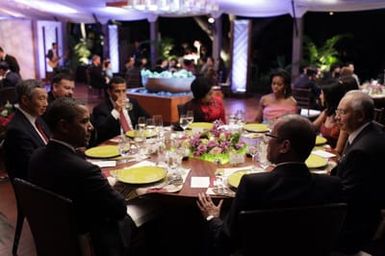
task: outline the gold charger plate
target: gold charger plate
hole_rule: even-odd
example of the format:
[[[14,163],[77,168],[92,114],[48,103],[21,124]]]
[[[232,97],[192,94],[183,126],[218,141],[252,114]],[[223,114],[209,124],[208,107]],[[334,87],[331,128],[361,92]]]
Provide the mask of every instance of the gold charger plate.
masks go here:
[[[244,127],[245,130],[251,132],[267,132],[269,131],[269,127],[265,124],[257,123],[248,123],[250,124],[245,124]]]
[[[156,133],[155,132],[151,132],[147,130],[146,129],[144,133],[146,138],[150,138],[156,136]],[[127,137],[134,138],[135,136],[135,131],[133,130],[129,130],[131,131],[127,131],[126,134]]]
[[[319,136],[316,136],[315,146],[316,145],[322,145],[326,143],[327,141],[327,139],[323,137]]]
[[[321,157],[316,155],[310,154],[310,155],[305,162],[308,168],[310,169],[315,168],[319,168],[327,166],[328,163],[327,159]]]
[[[203,129],[211,129],[213,128],[213,124],[208,122],[195,122],[191,123],[188,127],[190,129],[196,128]]]
[[[247,170],[243,170],[237,171],[228,176],[227,181],[228,185],[229,185],[232,187],[236,188],[239,186],[241,179],[244,176],[242,175],[247,175],[257,173],[264,172],[263,170],[259,170],[253,171],[250,169],[245,169]]]
[[[155,166],[142,166],[140,167],[126,168],[118,170],[115,171],[117,180],[118,180],[125,183],[134,184],[146,184],[156,182],[161,180],[165,178],[167,174],[167,171],[163,168]]]
[[[117,145],[102,145],[104,146],[99,146],[87,149],[84,154],[88,157],[93,158],[111,158],[115,157],[120,156],[119,149]]]

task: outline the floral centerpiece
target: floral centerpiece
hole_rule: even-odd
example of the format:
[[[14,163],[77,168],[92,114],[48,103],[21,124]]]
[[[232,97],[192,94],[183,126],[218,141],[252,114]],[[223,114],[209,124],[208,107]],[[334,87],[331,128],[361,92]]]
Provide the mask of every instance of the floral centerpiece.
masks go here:
[[[241,136],[240,132],[229,131],[224,129],[220,121],[215,121],[212,129],[211,130],[198,133],[195,134],[189,139],[191,155],[207,161],[220,163],[221,164],[228,164],[230,157],[230,153],[242,154],[246,154],[247,150],[247,146],[244,142],[240,140]]]
[[[0,108],[0,140],[3,139],[3,138],[5,134],[6,128],[8,124],[11,120],[14,114],[14,110],[13,105],[8,102],[4,105],[4,106]]]

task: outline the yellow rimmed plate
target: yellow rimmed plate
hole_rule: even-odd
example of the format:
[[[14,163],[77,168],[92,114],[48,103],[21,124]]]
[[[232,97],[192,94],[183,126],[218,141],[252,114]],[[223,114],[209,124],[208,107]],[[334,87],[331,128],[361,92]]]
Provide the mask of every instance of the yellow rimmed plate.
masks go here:
[[[248,123],[250,124],[245,124],[244,127],[245,130],[251,132],[267,132],[269,131],[269,127],[265,124],[257,123]]]
[[[208,129],[208,130],[213,128],[213,124],[208,122],[193,122],[195,123],[191,123],[188,127],[190,129]]]
[[[161,180],[165,178],[167,174],[167,171],[163,168],[155,166],[143,166],[139,167],[127,168],[116,170],[115,172],[117,180],[118,180],[125,183],[134,184],[146,184],[156,182]]]
[[[248,170],[243,170],[237,171],[228,176],[227,181],[228,185],[232,187],[236,188],[239,186],[241,179],[244,176],[242,175],[247,175],[261,172],[265,172],[261,169],[261,170],[252,171],[251,169],[246,169]]]
[[[102,145],[104,146],[99,146],[87,149],[84,154],[88,157],[93,158],[111,158],[115,157],[120,156],[119,149],[117,145]]]
[[[327,159],[321,157],[316,155],[310,154],[310,155],[305,162],[308,168],[311,169],[315,168],[319,168],[327,166],[328,162]]]
[[[146,138],[150,138],[156,136],[156,133],[151,131],[145,130],[144,133],[146,137]],[[129,138],[134,138],[135,136],[135,131],[133,130],[128,131],[126,132],[126,136],[131,137]]]
[[[326,143],[327,141],[327,139],[321,136],[316,136],[315,146],[316,145],[322,145]]]

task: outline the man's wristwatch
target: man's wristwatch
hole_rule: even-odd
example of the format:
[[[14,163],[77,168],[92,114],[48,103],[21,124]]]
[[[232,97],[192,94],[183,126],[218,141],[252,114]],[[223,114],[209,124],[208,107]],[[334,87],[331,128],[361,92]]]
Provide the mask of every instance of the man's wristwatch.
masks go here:
[[[206,221],[208,221],[208,222],[212,220],[214,217],[213,215],[210,215],[206,217]]]

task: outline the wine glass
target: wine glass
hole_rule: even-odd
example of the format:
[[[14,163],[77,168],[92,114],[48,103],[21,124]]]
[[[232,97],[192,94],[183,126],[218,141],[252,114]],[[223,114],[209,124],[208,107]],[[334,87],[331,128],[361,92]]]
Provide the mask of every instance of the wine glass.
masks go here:
[[[188,127],[189,123],[189,121],[186,115],[185,114],[181,114],[180,117],[179,123],[183,130],[184,130]]]
[[[256,156],[258,153],[258,149],[257,145],[248,145],[248,153],[251,155],[252,159],[252,169],[250,170],[255,171],[256,171]]]
[[[128,156],[131,152],[131,145],[129,140],[124,134],[120,136],[119,145],[119,152],[124,161],[125,161],[124,159],[128,157]]]
[[[144,130],[146,126],[146,117],[142,116],[141,115],[138,119],[138,123],[139,129],[140,129]]]
[[[193,123],[194,119],[194,112],[192,110],[188,110],[186,113],[186,118],[188,121],[189,125]]]
[[[158,139],[162,139],[164,136],[163,126],[163,122],[162,115],[155,115],[153,116],[155,127],[155,129],[158,136]]]
[[[146,126],[147,134],[151,136],[155,134],[155,122],[153,118],[147,118],[146,121]]]
[[[265,169],[270,166],[270,163],[267,158],[267,142],[263,140],[261,140],[259,144],[259,155],[258,153],[259,158],[258,161],[260,166],[264,169]]]

